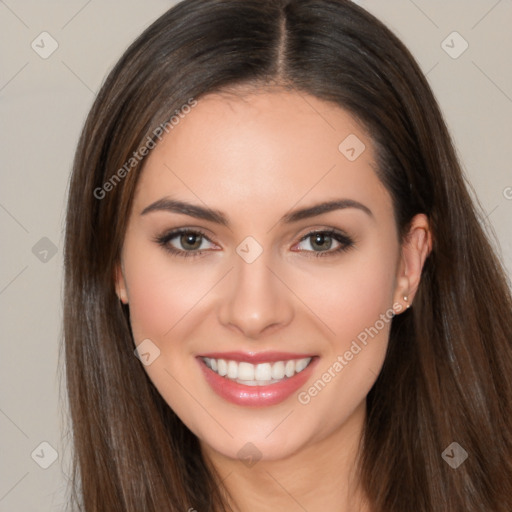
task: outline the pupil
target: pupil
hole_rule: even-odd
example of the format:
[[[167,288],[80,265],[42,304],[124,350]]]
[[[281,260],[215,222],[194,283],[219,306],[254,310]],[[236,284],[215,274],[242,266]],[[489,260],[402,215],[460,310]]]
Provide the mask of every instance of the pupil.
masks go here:
[[[314,237],[313,247],[317,246],[321,249],[326,249],[330,248],[331,242],[330,236],[322,234],[316,234]]]
[[[200,245],[200,237],[194,234],[183,234],[181,237],[181,242],[184,248],[195,249],[199,247]]]

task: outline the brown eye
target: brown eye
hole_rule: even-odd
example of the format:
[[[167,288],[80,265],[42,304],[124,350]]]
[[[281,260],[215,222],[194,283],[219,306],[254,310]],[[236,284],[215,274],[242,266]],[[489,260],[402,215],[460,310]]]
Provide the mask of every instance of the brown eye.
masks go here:
[[[311,247],[315,250],[327,250],[331,248],[333,240],[330,236],[323,233],[316,233],[311,236]]]
[[[332,230],[328,230],[326,231],[318,231],[309,233],[301,239],[298,245],[298,250],[301,252],[311,253],[315,256],[330,256],[345,251],[354,246],[353,240],[345,234]]]
[[[212,248],[213,244],[206,235],[198,231],[187,229],[182,229],[169,232],[155,238],[155,241],[164,248],[164,249],[172,254],[180,256],[200,256],[204,252]]]
[[[180,235],[180,242],[182,247],[186,250],[194,250],[198,249],[201,245],[202,239],[202,235],[197,233],[190,232]]]

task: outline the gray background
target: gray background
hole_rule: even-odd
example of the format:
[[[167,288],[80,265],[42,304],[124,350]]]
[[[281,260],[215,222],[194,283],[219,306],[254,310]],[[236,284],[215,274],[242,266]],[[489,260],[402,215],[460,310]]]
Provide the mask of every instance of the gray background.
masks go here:
[[[1,187],[0,192],[0,222],[2,237],[0,277],[1,338],[0,457],[0,512],[57,511],[65,510],[65,487],[69,467],[70,443],[64,435],[66,412],[58,360],[61,332],[62,248],[66,191],[72,159],[80,129],[101,82],[128,44],[146,27],[175,2],[92,0],[42,1],[0,0],[0,33],[3,37],[0,52]],[[402,39],[416,57],[437,96],[454,139],[463,167],[487,218],[489,232],[508,271],[512,276],[512,235],[509,224],[512,211],[512,67],[509,60],[512,53],[512,2],[508,0],[395,0],[391,1],[361,0],[357,2],[381,19]],[[44,60],[54,41],[59,47]],[[467,41],[468,49],[455,59],[464,46]]]

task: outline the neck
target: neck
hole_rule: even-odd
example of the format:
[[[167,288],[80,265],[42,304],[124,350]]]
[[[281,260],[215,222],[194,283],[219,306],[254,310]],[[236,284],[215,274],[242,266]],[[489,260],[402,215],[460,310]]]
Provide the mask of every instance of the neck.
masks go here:
[[[365,418],[365,403],[363,402],[343,425],[336,430],[321,438],[307,443],[301,448],[284,459],[270,460],[264,458],[251,467],[247,467],[242,461],[226,457],[203,444],[203,453],[220,478],[227,501],[234,512],[273,512],[277,510],[321,510],[325,512],[370,512],[361,488],[357,472],[359,447]]]

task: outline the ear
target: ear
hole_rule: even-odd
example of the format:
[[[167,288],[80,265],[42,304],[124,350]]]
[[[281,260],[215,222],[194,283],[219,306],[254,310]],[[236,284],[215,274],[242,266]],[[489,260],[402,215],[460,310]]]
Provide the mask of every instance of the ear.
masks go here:
[[[115,281],[116,293],[118,297],[123,304],[128,304],[128,293],[126,283],[123,272],[122,263],[118,263],[116,266],[114,271],[115,275]]]
[[[401,247],[400,264],[399,262],[394,299],[394,305],[396,305],[396,313],[402,312],[412,305],[416,293],[420,282],[423,266],[427,257],[430,253],[432,249],[433,238],[429,223],[428,217],[423,214],[417,214],[411,221],[410,228]]]

